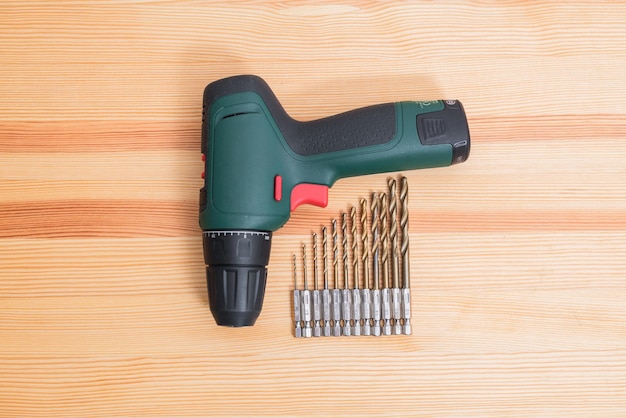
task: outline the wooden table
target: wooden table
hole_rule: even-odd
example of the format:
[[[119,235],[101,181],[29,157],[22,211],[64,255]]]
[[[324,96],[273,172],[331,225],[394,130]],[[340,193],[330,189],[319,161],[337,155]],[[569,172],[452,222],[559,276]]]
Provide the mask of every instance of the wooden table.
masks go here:
[[[626,416],[626,5],[620,2],[321,2],[157,2],[31,2],[1,3],[0,9],[0,416],[243,416]],[[301,207],[274,237],[264,309],[254,328],[228,329],[216,326],[208,308],[197,208],[200,180],[200,125],[202,89],[217,78],[250,72],[265,77],[292,116],[306,121],[378,102],[454,98],[464,101],[474,142],[469,162],[453,167],[409,172],[413,336],[297,340],[291,335],[291,251],[309,238],[312,228],[327,222],[362,196],[384,187],[387,174],[340,180],[331,190],[329,208]]]

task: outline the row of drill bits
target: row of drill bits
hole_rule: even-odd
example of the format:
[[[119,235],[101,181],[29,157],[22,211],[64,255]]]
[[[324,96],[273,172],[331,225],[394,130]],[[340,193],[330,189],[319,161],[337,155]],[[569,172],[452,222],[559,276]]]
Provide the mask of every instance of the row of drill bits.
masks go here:
[[[360,209],[352,206],[348,214],[342,212],[339,227],[336,218],[331,221],[330,243],[326,225],[321,228],[323,288],[319,289],[319,266],[318,233],[312,233],[313,253],[313,290],[309,290],[307,274],[307,245],[302,245],[302,290],[298,289],[297,256],[293,254],[293,271],[294,285],[293,300],[295,332],[296,337],[371,335],[411,335],[408,214],[408,185],[406,177],[401,177],[399,194],[396,179],[388,178],[388,191],[384,193],[372,193],[369,203],[366,199],[360,199]],[[329,286],[331,275],[333,287]]]

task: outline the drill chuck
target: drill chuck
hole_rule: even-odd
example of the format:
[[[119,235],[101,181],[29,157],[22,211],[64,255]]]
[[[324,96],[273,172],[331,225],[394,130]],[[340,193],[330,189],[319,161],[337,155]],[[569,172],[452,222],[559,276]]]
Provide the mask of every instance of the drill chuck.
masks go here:
[[[212,314],[219,325],[235,327],[252,326],[261,312],[266,284],[267,266],[269,262],[271,242],[271,232],[255,231],[203,231],[203,242],[209,303]]]

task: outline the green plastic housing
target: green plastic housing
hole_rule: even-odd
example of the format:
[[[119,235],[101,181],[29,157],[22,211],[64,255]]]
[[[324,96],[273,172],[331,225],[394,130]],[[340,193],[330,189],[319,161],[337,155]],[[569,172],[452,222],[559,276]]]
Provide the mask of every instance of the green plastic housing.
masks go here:
[[[261,96],[255,92],[247,91],[220,97],[211,103],[206,114],[208,128],[204,134],[205,170],[205,184],[206,202],[200,214],[200,225],[203,230],[242,230],[275,231],[289,220],[291,192],[296,185],[304,183],[332,186],[339,178],[386,172],[447,166],[453,162],[453,145],[448,143],[429,145],[423,145],[418,136],[416,116],[445,109],[443,101],[420,102],[395,102],[395,136],[386,143],[312,155],[301,155],[291,149]],[[275,193],[277,175],[282,179],[281,199],[277,201]]]

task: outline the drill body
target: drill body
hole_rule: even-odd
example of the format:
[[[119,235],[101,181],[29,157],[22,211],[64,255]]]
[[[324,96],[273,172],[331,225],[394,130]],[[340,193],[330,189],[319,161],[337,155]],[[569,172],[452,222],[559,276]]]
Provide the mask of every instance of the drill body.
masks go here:
[[[271,243],[271,233],[286,223],[291,212],[304,203],[326,207],[328,189],[340,178],[376,173],[445,166],[463,162],[469,157],[470,139],[466,117],[461,102],[455,101],[404,102],[376,105],[309,122],[299,122],[289,117],[266,83],[257,76],[236,76],[210,83],[204,91],[202,135],[202,152],[205,158],[205,183],[200,192],[200,225],[202,229],[210,307],[218,324],[232,326],[253,325],[262,307]]]

